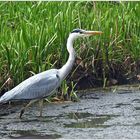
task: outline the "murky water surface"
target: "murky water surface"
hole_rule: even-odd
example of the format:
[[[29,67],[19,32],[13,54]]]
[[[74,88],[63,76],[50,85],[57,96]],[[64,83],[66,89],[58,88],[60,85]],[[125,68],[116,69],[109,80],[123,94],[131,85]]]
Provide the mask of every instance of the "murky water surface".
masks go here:
[[[140,138],[140,92],[139,87],[120,86],[120,87],[110,89],[106,90],[97,90],[95,91],[91,90],[87,92],[82,92],[79,94],[80,98],[80,102],[51,103],[45,103],[43,111],[43,117],[39,117],[39,109],[37,104],[29,108],[25,113],[22,120],[18,118],[20,110],[22,106],[21,104],[16,105],[16,104],[0,106],[0,138],[9,138],[14,139],[18,138],[22,139],[27,138],[47,139],[70,138],[111,138],[109,139],[116,138]]]

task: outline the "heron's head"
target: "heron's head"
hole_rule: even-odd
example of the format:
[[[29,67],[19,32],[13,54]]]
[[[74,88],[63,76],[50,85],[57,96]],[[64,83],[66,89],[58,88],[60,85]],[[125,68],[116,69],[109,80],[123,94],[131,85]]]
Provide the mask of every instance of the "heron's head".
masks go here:
[[[81,29],[75,29],[70,33],[70,37],[71,36],[74,38],[82,37],[86,37],[94,35],[99,35],[103,33],[104,32],[98,31],[88,31]]]

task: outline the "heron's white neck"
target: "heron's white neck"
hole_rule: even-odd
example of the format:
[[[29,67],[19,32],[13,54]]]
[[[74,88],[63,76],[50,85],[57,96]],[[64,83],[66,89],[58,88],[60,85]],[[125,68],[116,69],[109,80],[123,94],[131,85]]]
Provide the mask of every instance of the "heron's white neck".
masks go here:
[[[59,72],[60,76],[59,74],[61,80],[63,80],[65,77],[66,79],[66,77],[69,73],[71,70],[75,60],[75,51],[73,47],[73,45],[75,37],[72,35],[70,35],[67,41],[67,48],[69,55],[69,57],[65,65],[60,69],[59,68]]]

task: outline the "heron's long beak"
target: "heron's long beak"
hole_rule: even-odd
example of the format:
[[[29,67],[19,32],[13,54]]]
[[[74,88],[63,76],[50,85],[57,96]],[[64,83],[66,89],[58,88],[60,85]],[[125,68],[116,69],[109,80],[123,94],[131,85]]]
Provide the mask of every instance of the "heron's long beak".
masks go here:
[[[89,35],[99,35],[104,33],[101,31],[85,31],[84,34]]]

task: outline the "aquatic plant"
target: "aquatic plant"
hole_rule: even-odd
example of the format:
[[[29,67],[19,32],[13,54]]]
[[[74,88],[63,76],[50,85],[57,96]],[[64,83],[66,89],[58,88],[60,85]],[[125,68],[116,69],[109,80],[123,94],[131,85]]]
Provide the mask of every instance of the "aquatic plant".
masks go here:
[[[73,81],[76,83],[86,75],[91,75],[103,86],[107,86],[110,79],[117,79],[117,83],[120,80],[116,78],[121,74],[129,78],[133,77],[140,72],[139,66],[140,46],[140,30],[140,2],[80,2],[0,2],[0,68],[0,85],[2,86],[9,77],[13,82],[12,86],[14,86],[30,76],[40,72],[54,67],[59,68],[66,62],[68,55],[66,48],[66,39],[70,31],[74,28],[80,28],[94,30],[100,30],[104,32],[104,35],[100,37],[91,38],[84,40],[79,40],[75,42],[75,47],[77,51],[77,55],[81,58],[80,63],[76,63],[72,73],[68,76],[68,80]],[[93,87],[98,84],[91,79],[89,87]],[[82,77],[77,77],[79,68],[82,73],[78,74]]]

